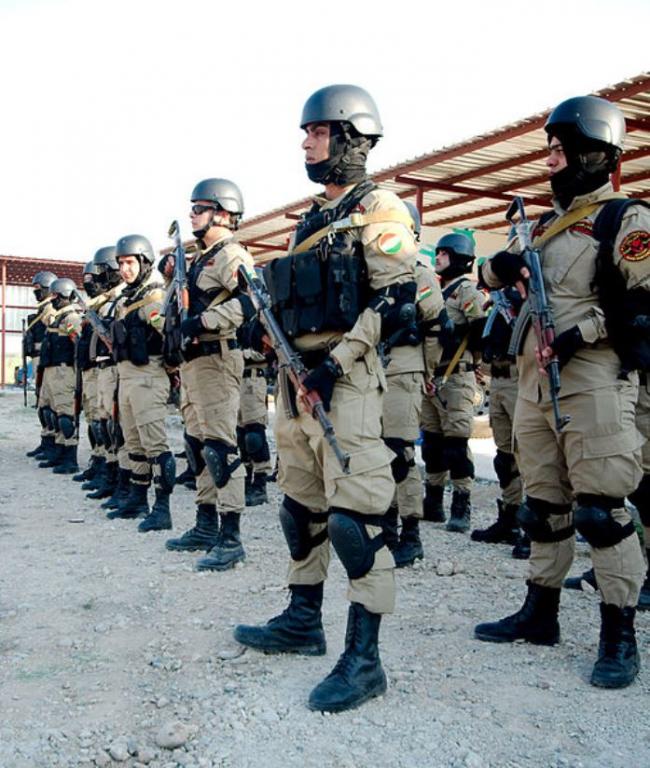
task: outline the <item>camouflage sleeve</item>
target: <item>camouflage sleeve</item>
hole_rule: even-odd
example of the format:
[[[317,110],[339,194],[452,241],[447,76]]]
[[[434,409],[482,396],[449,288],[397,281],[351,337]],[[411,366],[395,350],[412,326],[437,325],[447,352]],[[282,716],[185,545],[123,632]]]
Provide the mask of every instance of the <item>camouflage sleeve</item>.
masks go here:
[[[204,311],[201,316],[202,323],[206,329],[226,335],[234,333],[245,321],[244,315],[241,304],[238,298],[230,298],[215,306]],[[232,294],[238,292],[237,272],[241,264],[245,264],[250,270],[254,269],[254,263],[252,258],[246,250],[237,244],[233,243],[222,250],[222,257],[219,264],[219,279],[225,290]]]

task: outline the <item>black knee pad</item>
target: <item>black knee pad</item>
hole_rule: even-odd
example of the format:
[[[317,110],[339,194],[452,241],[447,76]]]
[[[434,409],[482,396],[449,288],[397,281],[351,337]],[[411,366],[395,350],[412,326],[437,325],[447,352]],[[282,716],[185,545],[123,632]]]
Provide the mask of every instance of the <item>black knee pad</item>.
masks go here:
[[[395,458],[391,461],[391,469],[393,477],[396,483],[403,482],[408,475],[410,468],[415,466],[414,447],[415,443],[398,438],[387,437],[384,441],[388,448],[396,454]]]
[[[171,452],[167,451],[160,454],[153,459],[153,463],[159,465],[161,472],[154,475],[154,480],[157,486],[166,494],[172,494],[176,476],[176,465],[175,460]]]
[[[44,406],[42,409],[43,418],[45,421],[46,428],[52,431],[56,431],[56,416],[53,410],[48,406]]]
[[[140,463],[148,463],[149,461],[148,457],[144,454],[135,453],[129,452],[128,457],[130,461]]]
[[[237,440],[237,444],[242,463],[246,464],[249,463],[249,458],[247,454],[245,443],[245,428],[238,426],[236,429]]]
[[[365,516],[343,508],[332,507],[329,511],[328,530],[330,539],[335,550],[350,579],[359,579],[366,575],[372,568],[374,563],[376,552],[384,546],[383,532],[371,540],[366,530],[366,524],[381,525],[381,518],[374,516]]]
[[[91,424],[88,424],[87,429],[87,434],[89,442],[91,449],[95,449],[97,445],[95,435],[93,431],[92,426]]]
[[[650,476],[645,473],[637,489],[628,497],[637,509],[642,523],[646,527],[650,527]]]
[[[48,428],[48,424],[45,415],[44,410],[45,412],[45,408],[41,407],[37,409],[37,414],[42,428],[46,429]]]
[[[100,426],[102,438],[101,442],[106,448],[110,449],[113,445],[113,441],[111,433],[109,429],[109,420],[103,418],[100,422]]]
[[[100,446],[104,446],[104,435],[101,424],[100,420],[94,420],[89,424],[89,429],[93,434],[96,445]]]
[[[611,515],[611,510],[623,506],[625,500],[602,496],[583,495],[579,494],[577,498],[578,505],[574,514],[574,523],[576,528],[593,548],[604,548],[614,546],[635,532],[633,521],[621,526]]]
[[[108,423],[109,431],[112,437],[113,444],[116,451],[123,447],[125,443],[123,431],[119,422],[112,419],[110,419]]]
[[[516,514],[517,521],[524,532],[528,535],[531,540],[540,543],[558,542],[570,538],[574,533],[573,525],[554,531],[551,527],[548,520],[551,515],[565,515],[570,513],[572,505],[558,505],[537,498],[527,497],[520,507]]]
[[[265,425],[258,423],[246,425],[245,430],[244,441],[246,452],[250,460],[260,463],[270,460],[270,454],[266,434]]]
[[[204,443],[203,453],[204,461],[217,488],[222,488],[226,486],[232,474],[237,468],[241,464],[236,447],[227,444],[219,440],[211,439],[206,439]],[[229,461],[229,456],[235,456],[234,461]]]
[[[192,473],[197,477],[201,474],[206,465],[202,452],[204,445],[200,439],[187,433],[184,433],[184,443],[187,463]]]
[[[74,436],[76,429],[74,419],[72,416],[65,414],[60,414],[57,418],[59,431],[62,433],[65,439],[69,439]]]
[[[514,455],[497,449],[493,464],[495,472],[499,481],[500,487],[503,489],[507,488],[513,480],[519,476],[519,472],[515,460]]]
[[[436,433],[423,430],[422,435],[422,455],[427,473],[434,473],[445,472],[448,468],[445,463],[443,452],[443,434]]]
[[[473,463],[468,456],[468,439],[463,437],[444,437],[443,442],[443,455],[444,461],[449,470],[451,479],[474,478],[474,467]]]
[[[326,528],[314,537],[309,535],[309,523],[327,522],[327,513],[313,513],[306,507],[290,497],[285,496],[279,510],[279,517],[282,528],[292,559],[296,561],[301,561],[306,559],[314,547],[326,540],[328,533]]]

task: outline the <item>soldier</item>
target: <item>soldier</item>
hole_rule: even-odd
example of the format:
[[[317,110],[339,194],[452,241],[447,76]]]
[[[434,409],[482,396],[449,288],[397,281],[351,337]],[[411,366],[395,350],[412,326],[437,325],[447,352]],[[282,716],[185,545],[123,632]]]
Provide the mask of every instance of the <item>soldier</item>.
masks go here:
[[[515,517],[522,500],[522,482],[513,451],[512,428],[518,385],[517,371],[513,356],[508,353],[512,329],[523,300],[516,288],[506,288],[500,291],[492,291],[490,296],[491,312],[486,323],[483,335],[483,361],[490,366],[490,387],[489,420],[496,446],[496,455],[493,463],[503,497],[497,500],[498,515],[495,523],[483,530],[475,529],[471,535],[471,540],[488,543],[503,543],[515,545],[519,538],[519,527]]]
[[[560,589],[574,556],[574,525],[589,543],[602,598],[600,647],[591,677],[592,685],[610,688],[629,686],[638,673],[639,661],[634,628],[635,609],[645,570],[639,540],[623,501],[641,481],[640,448],[643,439],[635,427],[635,407],[639,381],[624,353],[627,339],[634,336],[636,315],[646,315],[650,282],[650,215],[641,205],[630,205],[609,244],[600,249],[595,233],[613,195],[609,175],[616,169],[623,147],[626,121],[618,108],[604,99],[591,96],[568,99],[553,110],[546,124],[549,154],[547,161],[555,211],[541,219],[534,232],[534,245],[540,248],[542,269],[556,333],[552,346],[539,349],[523,308],[518,347],[519,390],[515,413],[515,433],[526,498],[518,518],[531,539],[528,593],[522,610],[497,622],[477,625],[476,638],[500,643],[522,639],[549,646],[560,641],[558,617]],[[498,252],[482,266],[485,282],[493,287],[514,283],[529,275],[522,257],[514,251]],[[571,415],[569,423],[559,433],[553,413],[547,377],[539,374],[555,354],[562,369],[560,399],[561,414]],[[612,312],[611,289],[621,290]]]
[[[474,466],[468,441],[472,434],[476,380],[474,351],[479,349],[484,317],[484,296],[466,275],[471,272],[475,256],[473,240],[463,232],[442,236],[436,246],[435,270],[441,279],[443,297],[448,316],[454,327],[454,332],[447,337],[443,346],[442,359],[435,372],[435,393],[424,397],[422,408],[423,443],[422,450],[426,470],[424,518],[434,522],[444,522],[443,499],[445,481],[449,472],[453,488],[450,518],[445,529],[454,532],[466,532],[470,526],[471,505],[470,501],[474,472]]]
[[[54,446],[54,430],[50,423],[50,409],[39,401],[40,390],[42,389],[42,367],[39,360],[41,351],[41,347],[45,337],[46,329],[55,312],[52,305],[51,284],[58,278],[54,273],[47,271],[39,271],[32,279],[33,291],[38,304],[36,313],[28,315],[28,322],[24,342],[26,356],[32,357],[32,366],[37,383],[36,388],[37,411],[41,427],[41,440],[38,446],[26,453],[27,456],[40,459],[44,457],[48,448],[52,453]]]
[[[430,263],[417,260],[415,267],[416,285],[411,287],[413,293],[404,304],[402,326],[381,346],[387,382],[387,389],[383,403],[383,439],[395,455],[390,467],[397,487],[395,495],[386,515],[387,525],[384,529],[384,535],[398,568],[413,564],[415,560],[423,558],[423,549],[419,533],[419,522],[423,514],[421,479],[415,460],[415,440],[419,437],[422,400],[425,382],[431,380],[440,358],[441,348],[438,340],[442,316],[444,325],[446,314],[439,281]],[[406,203],[414,223],[414,232],[417,243],[420,237],[420,217],[416,208]],[[401,517],[401,532],[397,540],[397,516]]]
[[[321,655],[327,650],[321,619],[323,584],[328,572],[330,540],[348,574],[350,604],[344,652],[330,674],[310,693],[309,708],[321,711],[340,711],[352,708],[386,691],[386,678],[379,659],[378,636],[381,616],[394,610],[394,561],[383,540],[382,521],[395,489],[390,467],[393,456],[381,439],[382,396],[387,384],[375,347],[399,328],[403,294],[413,289],[416,248],[410,216],[404,205],[393,193],[379,189],[366,177],[366,156],[383,133],[376,106],[367,92],[353,85],[332,85],[315,92],[304,105],[301,125],[307,135],[303,143],[308,178],[326,187],[296,229],[288,256],[271,262],[265,274],[276,317],[311,371],[296,394],[283,378],[275,426],[279,465],[278,483],[284,494],[279,515],[291,556],[288,579],[291,595],[288,609],[262,626],[237,626],[234,637],[243,644],[263,651]],[[319,394],[328,412],[342,450],[350,455],[349,474],[342,468],[302,397],[312,390]]]
[[[74,368],[75,346],[81,330],[81,317],[78,306],[73,303],[76,290],[75,282],[68,278],[59,278],[51,284],[52,306],[56,312],[46,330],[47,340],[42,346],[40,364],[43,368],[43,383],[44,401],[43,405],[52,411],[51,421],[54,428],[54,449],[50,457],[45,461],[40,463],[39,467],[52,468],[56,474],[72,474],[78,471],[77,458],[78,435],[75,420],[74,400],[75,396],[75,373]]]
[[[173,490],[176,473],[174,457],[169,449],[165,427],[169,389],[169,380],[162,360],[162,304],[164,297],[159,277],[153,271],[154,254],[150,242],[141,235],[126,235],[117,242],[115,253],[121,276],[126,285],[117,301],[112,329],[112,356],[117,365],[119,381],[119,417],[130,464],[130,488],[128,497],[113,516],[120,517],[146,515],[137,528],[141,532],[171,529],[170,496]],[[153,474],[155,500],[150,512],[147,497]]]
[[[181,325],[181,336],[193,341],[184,348],[181,375],[188,406],[185,410],[186,454],[196,476],[197,488],[196,525],[179,538],[167,541],[167,548],[174,551],[208,550],[208,556],[198,559],[197,570],[227,570],[246,558],[240,534],[240,520],[245,504],[245,471],[238,456],[236,431],[243,367],[243,356],[236,339],[236,331],[252,314],[250,299],[239,293],[236,274],[241,263],[253,267],[252,259],[246,250],[233,239],[244,210],[243,197],[237,185],[227,179],[211,178],[199,182],[192,191],[190,218],[198,249],[188,271],[189,295],[189,318]],[[168,273],[174,266],[171,258],[164,268]]]

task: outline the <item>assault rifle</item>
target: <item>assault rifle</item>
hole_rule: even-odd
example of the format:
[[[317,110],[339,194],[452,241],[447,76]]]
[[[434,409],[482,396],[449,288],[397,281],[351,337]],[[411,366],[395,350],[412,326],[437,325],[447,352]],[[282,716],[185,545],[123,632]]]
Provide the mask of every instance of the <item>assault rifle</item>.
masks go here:
[[[80,295],[78,291],[75,291],[74,299],[79,305],[84,314],[84,318],[88,321],[99,338],[111,353],[112,352],[113,342],[108,328],[98,313],[87,304]]]
[[[247,292],[270,338],[279,362],[279,373],[284,371],[298,391],[309,372],[297,351],[292,348],[266,301],[263,288],[258,278],[250,273],[245,266],[241,265],[238,270],[238,281],[241,289]],[[316,391],[310,390],[302,397],[302,401],[306,406],[313,417],[318,420],[328,443],[332,449],[342,469],[346,474],[350,474],[350,455],[343,452],[338,444],[333,426],[326,414],[322,400]]]
[[[539,353],[544,349],[551,346],[555,338],[555,326],[550,306],[547,299],[541,266],[539,250],[533,247],[530,234],[531,228],[525,212],[524,203],[522,197],[515,197],[506,214],[507,221],[514,227],[525,264],[529,273],[527,297],[532,317]],[[555,421],[556,430],[560,433],[570,420],[570,416],[562,416],[559,408],[560,376],[560,368],[557,356],[553,355],[544,364],[549,380],[549,390]],[[514,220],[518,214],[518,221]]]
[[[169,227],[168,236],[174,240],[174,270],[170,287],[166,295],[161,314],[167,319],[169,308],[173,307],[173,316],[170,322],[172,328],[180,329],[181,323],[189,317],[189,295],[186,265],[186,255],[181,236],[178,221],[174,220]],[[191,339],[180,337],[180,350],[184,351]],[[171,332],[171,328],[166,324],[165,333]]]
[[[27,365],[26,342],[26,320],[24,317],[22,320],[22,381],[24,407],[27,407]]]

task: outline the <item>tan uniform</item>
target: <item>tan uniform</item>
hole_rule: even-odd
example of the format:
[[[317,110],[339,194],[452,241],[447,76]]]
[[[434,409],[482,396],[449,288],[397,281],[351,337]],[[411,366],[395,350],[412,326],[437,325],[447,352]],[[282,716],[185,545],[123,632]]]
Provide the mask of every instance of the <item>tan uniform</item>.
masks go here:
[[[265,429],[268,422],[268,405],[266,372],[268,365],[266,359],[261,353],[248,349],[243,349],[244,367],[240,397],[240,406],[238,415],[237,428],[240,447],[244,443],[243,457],[247,456],[245,462],[249,464],[254,474],[268,474],[273,470],[265,434]],[[259,430],[260,448],[251,455],[246,448],[246,433],[251,427]]]
[[[42,341],[35,341],[34,346],[34,354],[32,358],[32,366],[35,377],[40,376],[41,380],[40,388],[37,394],[37,406],[39,410],[44,407],[49,405],[51,401],[51,394],[47,389],[43,392],[42,371],[39,375],[40,354]],[[56,311],[52,305],[52,298],[48,297],[38,305],[38,312],[27,328],[28,333],[33,326],[41,323],[46,330],[56,313]],[[41,437],[54,434],[54,431],[48,425],[41,423]]]
[[[491,365],[489,420],[497,450],[510,457],[512,466],[503,476],[509,477],[505,485],[501,485],[503,501],[507,506],[514,505],[518,506],[522,500],[523,489],[521,477],[514,460],[513,451],[513,434],[514,414],[518,388],[518,380],[516,364],[508,362],[496,362]]]
[[[572,419],[560,434],[556,434],[547,380],[539,375],[535,356],[536,338],[530,327],[524,335],[517,361],[519,373],[519,391],[515,414],[517,458],[529,502],[556,505],[547,521],[557,541],[533,540],[530,562],[531,582],[554,588],[560,587],[573,559],[574,545],[571,505],[575,496],[586,495],[621,501],[611,509],[611,517],[623,527],[631,522],[621,500],[632,492],[641,480],[640,450],[643,440],[635,426],[635,408],[638,392],[638,377],[634,372],[625,379],[618,378],[621,363],[607,339],[604,316],[593,284],[598,243],[590,234],[599,206],[568,227],[541,244],[542,270],[557,335],[578,325],[585,343],[561,370],[560,410]],[[592,555],[596,576],[605,603],[622,607],[636,605],[644,569],[638,537],[631,531],[617,545],[592,548]],[[647,249],[639,255],[627,247],[637,233],[648,235],[650,215],[638,206],[632,206],[625,215],[615,243],[614,260],[630,288],[650,288],[650,254]],[[592,193],[574,198],[567,212],[575,211],[611,195],[610,183]],[[482,272],[487,284],[497,287],[499,282],[487,261]],[[544,236],[539,226],[535,238]],[[556,218],[564,212],[556,206]],[[545,224],[552,227],[554,219]]]
[[[329,415],[341,449],[350,455],[350,474],[344,474],[317,421],[292,397],[293,403],[287,401],[287,391],[282,391],[276,414],[276,443],[279,455],[278,484],[284,493],[313,515],[307,529],[314,545],[303,559],[291,559],[288,577],[289,585],[316,585],[326,579],[329,561],[328,525],[322,513],[336,509],[371,516],[383,515],[389,506],[395,487],[390,468],[392,454],[382,441],[381,420],[386,379],[376,351],[381,332],[381,315],[368,307],[360,314],[351,331],[304,334],[293,340],[298,351],[309,351],[316,362],[330,351],[344,373],[335,383]],[[387,220],[358,226],[350,230],[356,240],[362,244],[371,291],[382,289],[392,284],[413,281],[417,247],[407,222],[411,220],[402,202],[392,192],[376,189],[363,196],[358,206],[359,212],[368,217],[386,212]],[[394,607],[393,559],[387,547],[380,542],[369,571],[359,578],[349,578],[348,600],[361,604],[372,613],[389,613]],[[371,541],[382,534],[379,524],[364,525]],[[320,210],[334,208],[342,200],[329,201],[319,198],[316,202]],[[295,403],[299,416],[289,419],[287,410]],[[402,220],[397,221],[390,211],[397,211]]]
[[[421,423],[424,435],[423,454],[425,461],[427,483],[433,486],[444,486],[449,471],[454,489],[466,492],[471,490],[474,471],[471,452],[466,442],[472,434],[476,383],[474,371],[474,354],[466,348],[444,386],[440,381],[445,374],[457,348],[446,349],[442,359],[435,371],[437,390],[436,395],[426,395],[423,399]],[[455,327],[465,327],[470,323],[484,316],[485,297],[478,289],[475,283],[465,277],[452,279],[443,289],[443,295],[448,287],[452,289],[445,300],[447,312]],[[445,447],[445,441],[450,439],[462,439],[462,455],[456,450]]]
[[[190,418],[186,418],[186,431],[195,448],[198,460],[197,491],[196,504],[217,504],[221,513],[242,512],[245,506],[244,489],[245,470],[238,462],[236,430],[243,368],[243,355],[236,342],[236,330],[243,323],[244,317],[240,302],[232,297],[237,290],[237,270],[242,263],[252,268],[253,262],[247,251],[229,236],[209,247],[194,258],[189,278],[203,295],[211,299],[209,306],[203,312],[191,302],[190,313],[201,315],[205,331],[186,351],[187,362],[181,365],[181,377],[185,390],[186,406]],[[201,456],[206,439],[227,446],[232,457],[228,463],[236,465],[223,487],[217,488],[214,480]]]
[[[387,389],[384,397],[382,418],[384,439],[389,448],[398,455],[393,461],[393,475],[396,482],[396,502],[401,518],[413,517],[422,518],[422,489],[419,471],[415,463],[415,441],[419,438],[424,381],[432,379],[441,354],[441,348],[436,336],[427,336],[417,345],[395,346],[387,352],[389,360],[385,370]],[[418,261],[415,268],[417,321],[419,325],[436,322],[444,306],[440,285],[435,272],[431,266]]]

